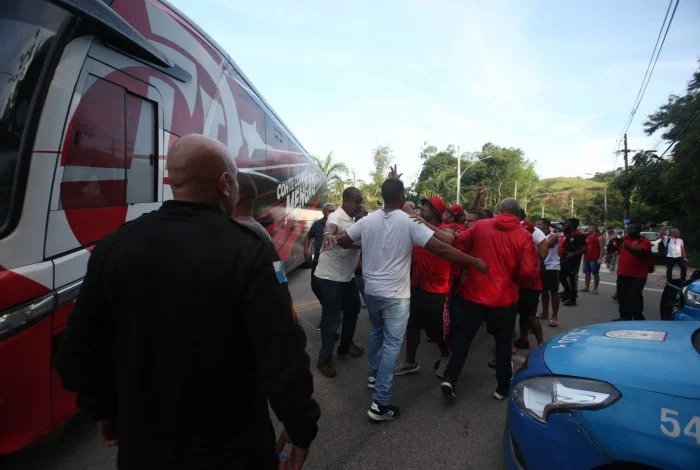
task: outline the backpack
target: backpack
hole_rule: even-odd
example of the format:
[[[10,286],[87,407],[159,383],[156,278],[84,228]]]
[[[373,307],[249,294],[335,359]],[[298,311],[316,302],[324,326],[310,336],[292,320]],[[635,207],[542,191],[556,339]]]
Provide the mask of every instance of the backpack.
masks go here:
[[[667,257],[666,256],[668,252],[668,242],[667,240],[665,244],[663,240],[668,238],[662,236],[660,240],[657,248],[659,256],[663,257]]]

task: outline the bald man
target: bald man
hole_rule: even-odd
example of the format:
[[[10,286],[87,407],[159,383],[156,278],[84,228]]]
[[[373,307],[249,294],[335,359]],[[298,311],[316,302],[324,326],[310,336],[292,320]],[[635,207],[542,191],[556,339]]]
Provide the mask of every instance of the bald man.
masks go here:
[[[92,253],[82,287],[58,353],[57,367],[65,388],[76,392],[81,411],[96,420],[104,443],[119,446],[117,464],[120,469],[277,468],[278,461],[267,401],[286,428],[277,444],[294,443],[288,459],[301,464],[316,433],[320,409],[312,397],[313,386],[304,332],[295,319],[286,280],[273,244],[229,218],[238,198],[237,168],[226,146],[200,135],[186,135],[171,147],[166,161],[174,200],[165,202],[159,210],[141,216],[99,242]]]

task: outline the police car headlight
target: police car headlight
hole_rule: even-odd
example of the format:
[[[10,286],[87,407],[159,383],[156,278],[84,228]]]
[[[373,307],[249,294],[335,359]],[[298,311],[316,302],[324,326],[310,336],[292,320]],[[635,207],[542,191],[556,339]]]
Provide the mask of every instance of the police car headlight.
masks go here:
[[[700,294],[690,291],[689,290],[687,285],[682,292],[685,300],[685,304],[691,306],[696,307],[700,307]]]
[[[608,383],[593,380],[558,376],[544,376],[526,379],[518,383],[513,390],[513,398],[520,408],[528,415],[541,423],[545,423],[549,414],[557,412],[566,412],[576,409],[586,409],[595,410],[607,407],[619,399],[621,395],[617,389]]]

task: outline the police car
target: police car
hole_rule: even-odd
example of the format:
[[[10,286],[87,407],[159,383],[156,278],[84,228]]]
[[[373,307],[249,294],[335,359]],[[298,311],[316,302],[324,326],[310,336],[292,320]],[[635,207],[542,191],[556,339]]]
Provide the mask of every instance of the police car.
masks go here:
[[[616,467],[679,469],[700,468],[700,321],[676,322],[647,321],[643,322],[613,322],[577,328],[558,336],[534,350],[512,380],[503,445],[504,456],[509,468],[518,469],[529,468],[583,469]]]

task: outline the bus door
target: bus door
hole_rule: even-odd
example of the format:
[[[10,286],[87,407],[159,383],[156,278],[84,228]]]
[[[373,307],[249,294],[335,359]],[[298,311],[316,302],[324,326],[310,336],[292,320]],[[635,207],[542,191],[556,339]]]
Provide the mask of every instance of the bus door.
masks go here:
[[[52,358],[55,353],[86,269],[91,250],[94,244],[129,220],[156,209],[163,191],[163,161],[159,156],[163,154],[162,98],[157,89],[127,72],[148,76],[146,67],[138,63],[128,67],[129,59],[96,43],[91,49],[90,55],[100,54],[100,61],[88,58],[83,67],[74,92],[67,124],[63,137],[60,160],[56,167],[45,248],[45,257],[53,260],[57,290],[62,306],[53,315]],[[55,426],[75,413],[75,397],[63,389],[56,371],[52,367],[52,421]],[[107,64],[113,58],[121,70]]]

